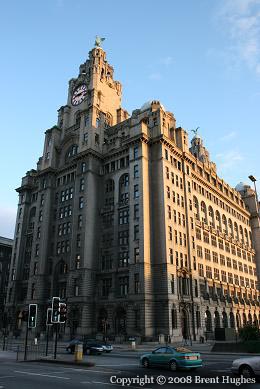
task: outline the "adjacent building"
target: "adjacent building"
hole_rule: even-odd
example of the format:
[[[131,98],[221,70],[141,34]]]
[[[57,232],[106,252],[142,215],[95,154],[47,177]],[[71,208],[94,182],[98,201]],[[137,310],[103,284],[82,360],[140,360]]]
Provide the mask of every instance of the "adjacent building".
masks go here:
[[[28,171],[17,191],[19,200],[7,302],[8,315],[13,318],[10,326],[12,330],[19,329],[23,312],[30,302],[37,303],[39,311],[37,330],[45,331],[46,311],[52,296],[59,296],[68,303],[68,321],[62,329],[65,335],[92,335],[105,332],[111,335],[134,335],[151,340],[162,333],[178,340],[183,337],[214,336],[214,329],[220,327],[238,328],[249,322],[258,324],[260,319],[258,281],[260,273],[259,218],[255,193],[249,186],[239,184],[235,190],[218,177],[215,164],[211,160],[201,138],[195,133],[190,145],[187,131],[176,125],[176,118],[158,101],[149,101],[130,115],[121,106],[122,85],[114,79],[114,68],[108,63],[103,49],[99,45],[90,51],[88,59],[80,66],[78,76],[69,81],[67,104],[58,109],[58,124],[46,131],[43,153],[35,169]]]
[[[9,274],[11,259],[13,240],[8,238],[2,237],[0,235],[0,329],[1,329],[5,328],[7,324],[6,315],[4,315],[5,307],[7,292],[9,276]]]

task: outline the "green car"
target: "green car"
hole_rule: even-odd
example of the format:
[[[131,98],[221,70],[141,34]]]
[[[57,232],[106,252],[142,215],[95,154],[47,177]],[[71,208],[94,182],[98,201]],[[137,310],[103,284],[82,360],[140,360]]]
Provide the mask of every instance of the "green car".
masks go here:
[[[164,346],[166,347],[161,347],[156,349],[150,353],[147,353],[141,356],[140,362],[143,367],[158,366],[164,366],[168,367],[171,371],[175,371],[179,369],[196,369],[202,366],[202,361],[199,353],[193,352],[185,348],[181,347],[176,348],[172,347]]]

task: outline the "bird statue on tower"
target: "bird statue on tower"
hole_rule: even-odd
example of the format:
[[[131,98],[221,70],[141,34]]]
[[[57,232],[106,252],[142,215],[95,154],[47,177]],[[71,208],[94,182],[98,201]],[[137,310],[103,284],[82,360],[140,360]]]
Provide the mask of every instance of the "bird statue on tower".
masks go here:
[[[198,129],[201,127],[197,127],[195,130],[193,129],[190,131],[193,132],[195,136],[198,134]]]
[[[106,39],[104,38],[102,38],[98,36],[96,36],[95,41],[95,46],[97,47],[101,47],[102,42]]]

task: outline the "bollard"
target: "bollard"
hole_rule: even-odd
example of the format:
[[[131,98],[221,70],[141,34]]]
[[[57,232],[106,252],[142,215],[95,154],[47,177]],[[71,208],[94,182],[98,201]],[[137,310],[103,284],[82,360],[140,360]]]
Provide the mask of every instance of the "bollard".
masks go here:
[[[75,362],[79,362],[82,361],[83,357],[83,344],[81,343],[75,345],[75,349],[74,358]]]

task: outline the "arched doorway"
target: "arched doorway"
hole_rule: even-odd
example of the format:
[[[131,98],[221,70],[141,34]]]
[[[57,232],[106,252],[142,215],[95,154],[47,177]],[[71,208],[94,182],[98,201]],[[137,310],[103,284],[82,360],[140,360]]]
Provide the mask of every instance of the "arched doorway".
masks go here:
[[[181,311],[181,323],[182,333],[183,339],[190,339],[190,335],[189,320],[189,314],[186,308],[183,308]]]
[[[220,328],[220,316],[218,310],[217,312],[217,308],[214,313],[214,327],[216,328]]]
[[[256,313],[254,313],[254,319],[253,323],[255,327],[258,327],[258,322]]]
[[[115,315],[115,334],[120,335],[125,335],[126,333],[126,312],[124,308],[120,307],[118,308],[117,309]]]
[[[247,322],[247,318],[245,313],[244,311],[242,316],[243,320],[243,326],[246,326]]]
[[[235,319],[234,314],[231,310],[230,315],[230,326],[231,328],[235,328]]]
[[[241,328],[241,318],[239,312],[237,312],[236,316],[236,320],[237,328]]]
[[[206,331],[208,332],[212,332],[212,321],[211,314],[208,308],[207,309],[205,312],[205,323]]]
[[[228,319],[227,314],[224,310],[222,313],[222,322],[223,328],[228,328]]]

